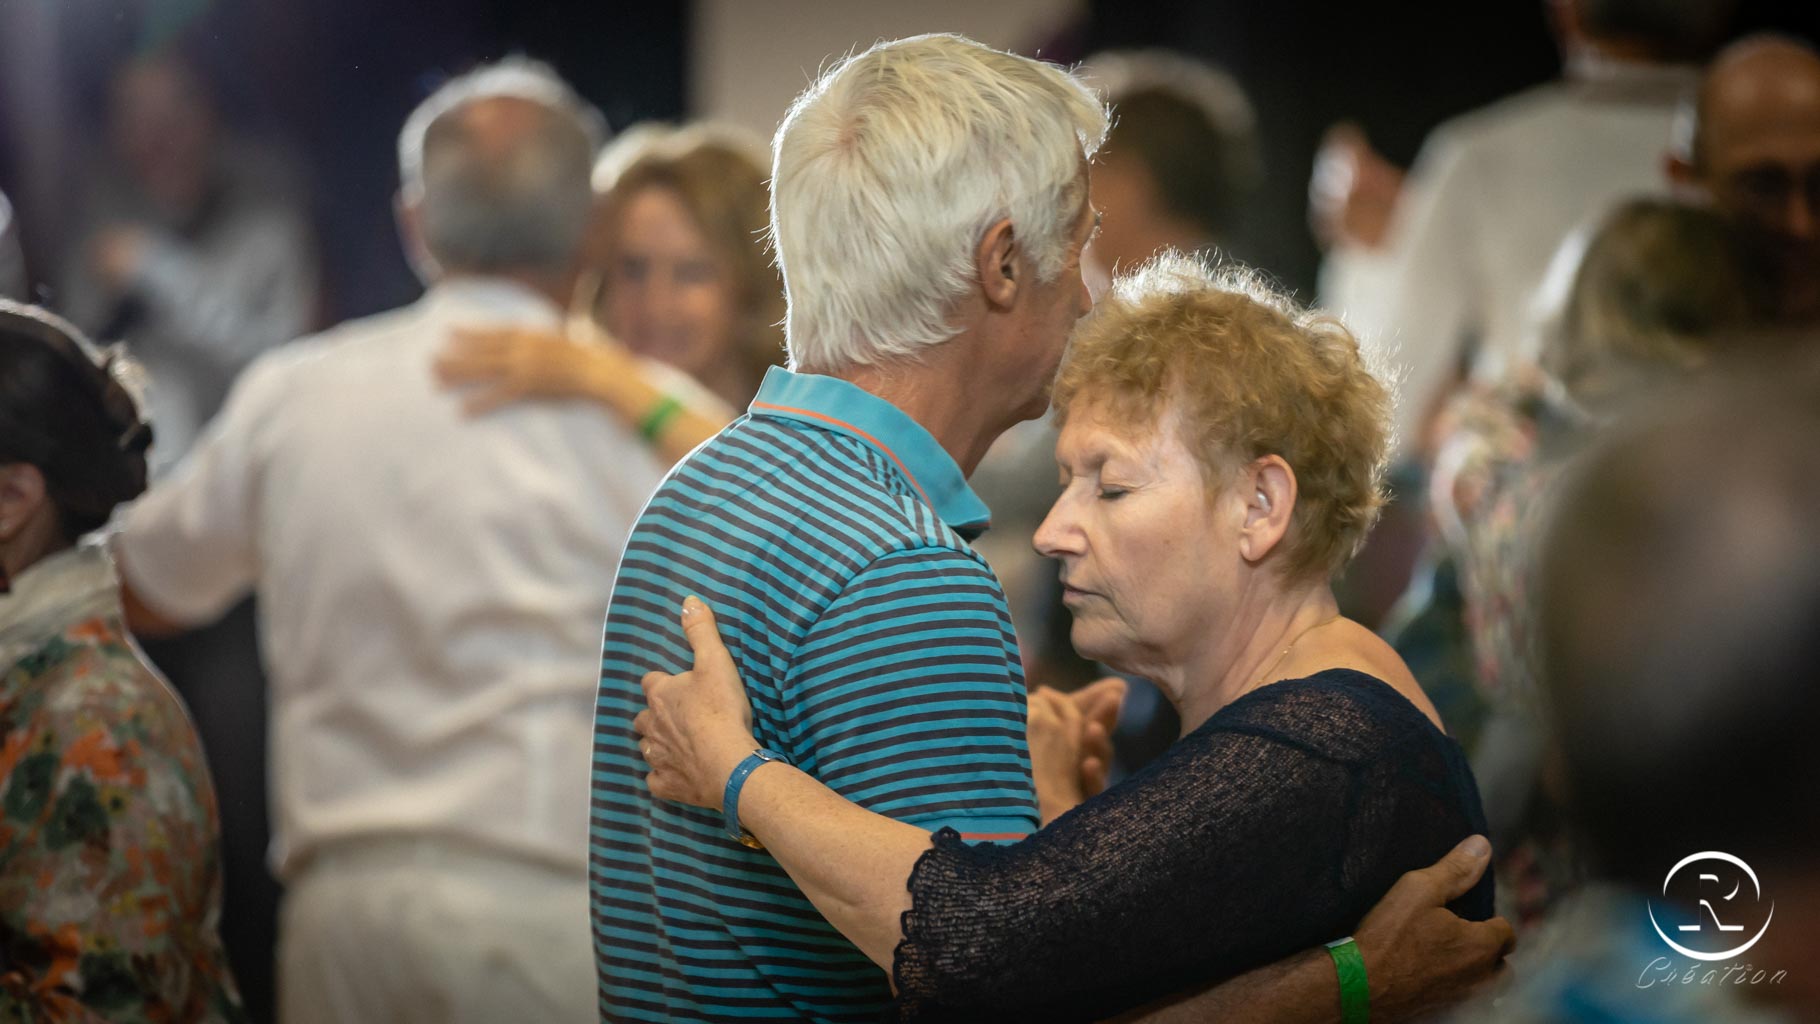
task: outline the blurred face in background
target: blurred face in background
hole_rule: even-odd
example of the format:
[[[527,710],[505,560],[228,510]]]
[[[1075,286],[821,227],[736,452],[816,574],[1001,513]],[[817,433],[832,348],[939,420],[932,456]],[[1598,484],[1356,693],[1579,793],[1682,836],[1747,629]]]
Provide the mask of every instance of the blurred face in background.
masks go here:
[[[1820,57],[1799,47],[1778,43],[1759,44],[1713,73],[1704,102],[1701,157],[1696,173],[1716,208],[1756,232],[1775,257],[1786,314],[1801,318],[1820,316]]]
[[[606,229],[598,318],[613,336],[639,354],[664,361],[700,379],[712,378],[738,356],[735,351],[740,302],[732,269],[714,247],[677,192],[667,187],[649,186],[632,195]]]
[[[215,127],[214,116],[201,87],[189,71],[173,61],[157,59],[136,63],[122,71],[115,83],[110,114],[110,139],[127,172],[163,214],[177,221],[192,215],[202,203],[210,183]]]

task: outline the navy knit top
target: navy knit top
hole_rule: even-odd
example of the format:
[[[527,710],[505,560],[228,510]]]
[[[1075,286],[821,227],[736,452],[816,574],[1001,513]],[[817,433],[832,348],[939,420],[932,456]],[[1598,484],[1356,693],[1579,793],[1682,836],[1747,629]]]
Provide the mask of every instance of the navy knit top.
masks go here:
[[[1477,790],[1463,750],[1402,695],[1374,676],[1344,668],[1262,687],[1230,703],[1143,770],[1016,845],[971,846],[950,830],[943,830],[910,875],[912,902],[894,964],[900,1018],[918,1020],[1096,1020],[1185,990],[1196,990],[1349,933],[1404,872],[1431,865],[1466,836],[1487,830]],[[1450,909],[1471,920],[1485,920],[1494,912],[1490,872]]]

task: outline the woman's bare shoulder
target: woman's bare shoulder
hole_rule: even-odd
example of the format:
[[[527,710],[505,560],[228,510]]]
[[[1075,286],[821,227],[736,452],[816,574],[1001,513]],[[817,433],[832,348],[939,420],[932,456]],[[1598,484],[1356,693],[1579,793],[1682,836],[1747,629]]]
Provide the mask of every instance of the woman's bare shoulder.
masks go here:
[[[1350,620],[1342,620],[1319,648],[1307,652],[1303,657],[1318,664],[1310,668],[1348,668],[1373,676],[1390,686],[1407,699],[1439,728],[1446,730],[1438,712],[1402,659],[1387,642],[1367,628]]]

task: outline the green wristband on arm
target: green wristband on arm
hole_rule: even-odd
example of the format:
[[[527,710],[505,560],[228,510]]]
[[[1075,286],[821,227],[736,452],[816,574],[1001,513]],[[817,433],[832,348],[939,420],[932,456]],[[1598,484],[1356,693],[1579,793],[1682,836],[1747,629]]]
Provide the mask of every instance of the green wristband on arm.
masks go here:
[[[640,423],[638,428],[641,435],[646,441],[655,441],[668,424],[683,408],[681,401],[673,395],[667,394],[661,397]]]
[[[1326,944],[1325,948],[1335,965],[1339,981],[1342,1024],[1369,1024],[1369,985],[1363,958],[1353,938],[1349,936]]]

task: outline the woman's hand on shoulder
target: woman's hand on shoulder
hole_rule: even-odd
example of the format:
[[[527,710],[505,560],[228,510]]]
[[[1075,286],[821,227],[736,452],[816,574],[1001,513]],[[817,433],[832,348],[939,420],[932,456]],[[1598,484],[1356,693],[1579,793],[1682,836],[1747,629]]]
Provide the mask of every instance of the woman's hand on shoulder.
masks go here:
[[[539,399],[600,398],[604,388],[620,375],[635,371],[635,358],[624,347],[602,335],[599,340],[572,338],[559,329],[523,327],[457,329],[436,360],[434,369],[442,386],[464,391],[464,410],[470,415],[480,415],[515,402]]]
[[[640,682],[648,706],[633,719],[641,754],[651,769],[645,779],[654,797],[719,810],[725,785],[734,768],[758,746],[751,730],[751,708],[738,670],[721,638],[712,610],[697,598],[686,599],[682,613],[684,631],[694,653],[694,668],[678,675],[651,671]]]

